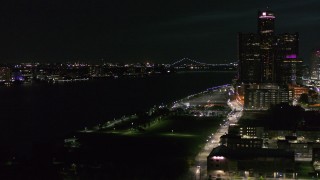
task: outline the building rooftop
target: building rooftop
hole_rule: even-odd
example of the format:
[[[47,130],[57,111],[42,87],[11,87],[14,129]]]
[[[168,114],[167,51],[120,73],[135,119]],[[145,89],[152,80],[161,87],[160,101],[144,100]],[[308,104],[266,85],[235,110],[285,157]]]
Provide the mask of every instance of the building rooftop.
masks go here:
[[[212,150],[208,157],[217,156],[222,156],[231,159],[250,159],[262,157],[265,158],[271,157],[280,158],[294,158],[294,153],[290,151],[286,151],[281,149],[275,149],[255,148],[243,148],[231,149],[224,145],[220,145]]]

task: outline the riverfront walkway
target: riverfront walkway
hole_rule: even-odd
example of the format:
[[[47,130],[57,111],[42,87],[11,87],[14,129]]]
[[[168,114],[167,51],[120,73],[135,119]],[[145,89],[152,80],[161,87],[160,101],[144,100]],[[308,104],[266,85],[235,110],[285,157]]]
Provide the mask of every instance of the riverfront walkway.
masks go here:
[[[210,139],[209,137],[207,142],[203,148],[199,153],[196,158],[196,165],[195,167],[191,167],[190,171],[193,173],[196,180],[204,179],[208,179],[207,170],[207,156],[211,153],[212,149],[220,145],[220,137],[225,134],[229,132],[228,131],[229,124],[236,124],[242,115],[242,108],[240,104],[235,101],[231,101],[227,103],[229,105],[231,109],[236,109],[237,111],[233,114],[229,113],[228,117],[227,115],[227,120],[226,120],[223,125],[222,123],[216,132],[212,134]]]

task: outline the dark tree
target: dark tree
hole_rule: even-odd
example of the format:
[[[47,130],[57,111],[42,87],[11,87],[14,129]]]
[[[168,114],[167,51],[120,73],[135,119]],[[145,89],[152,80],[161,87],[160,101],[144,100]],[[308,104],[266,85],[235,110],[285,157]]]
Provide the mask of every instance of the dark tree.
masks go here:
[[[309,102],[308,98],[308,94],[304,94],[306,93],[302,94],[301,95],[299,99],[300,104],[301,103],[308,104]]]
[[[314,90],[309,90],[308,94],[311,98],[312,100],[313,101],[317,100],[318,96],[318,93]]]

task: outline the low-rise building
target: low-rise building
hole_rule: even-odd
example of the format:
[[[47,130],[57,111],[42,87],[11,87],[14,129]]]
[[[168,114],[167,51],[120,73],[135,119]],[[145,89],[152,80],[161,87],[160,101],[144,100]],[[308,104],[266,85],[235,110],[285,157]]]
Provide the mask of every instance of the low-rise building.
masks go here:
[[[226,145],[229,148],[235,149],[238,148],[262,148],[263,140],[259,138],[242,138],[242,137],[238,135],[227,134],[222,136],[221,135],[220,141],[222,145]]]
[[[252,84],[247,88],[245,89],[244,100],[244,106],[245,110],[265,110],[269,109],[272,105],[274,105],[282,103],[287,103],[291,102],[292,98],[292,92],[288,88],[280,87],[279,85],[273,84]]]
[[[268,177],[281,177],[294,178],[294,153],[290,151],[286,151],[281,149],[275,149],[253,148],[241,148],[233,149],[228,147],[224,145],[222,145],[213,149],[207,158],[207,167],[208,175],[211,176],[220,177],[227,176],[231,177],[235,175],[240,175],[240,176],[260,178],[261,177],[265,178]]]
[[[289,88],[292,92],[293,93],[292,95],[294,99],[299,99],[302,94],[308,94],[309,90],[309,88],[301,86],[295,85],[290,85]]]

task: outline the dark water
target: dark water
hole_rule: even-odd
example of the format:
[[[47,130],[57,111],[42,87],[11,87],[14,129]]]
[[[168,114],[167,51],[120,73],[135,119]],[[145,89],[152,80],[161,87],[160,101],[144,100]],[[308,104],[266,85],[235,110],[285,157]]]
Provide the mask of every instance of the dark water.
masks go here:
[[[76,130],[95,125],[111,119],[120,117],[125,114],[132,114],[138,111],[143,111],[154,105],[159,105],[162,103],[168,103],[216,85],[230,83],[235,74],[230,72],[199,72],[195,73],[179,73],[170,75],[142,78],[127,78],[100,80],[85,82],[60,84],[54,85],[34,84],[27,86],[0,87],[0,139],[2,143],[2,148],[15,153],[19,153],[28,154],[35,143],[50,141],[54,139],[63,137]]]

